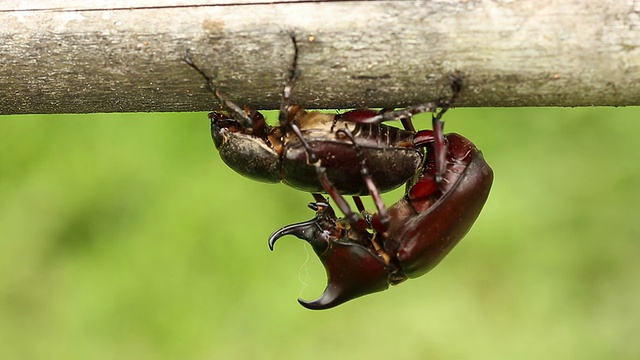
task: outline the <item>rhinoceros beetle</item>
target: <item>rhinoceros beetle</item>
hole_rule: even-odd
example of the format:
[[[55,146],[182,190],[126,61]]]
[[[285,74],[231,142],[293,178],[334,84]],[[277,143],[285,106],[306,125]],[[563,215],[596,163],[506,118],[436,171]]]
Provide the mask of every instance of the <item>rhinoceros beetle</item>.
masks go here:
[[[292,35],[294,56],[289,75],[284,87],[277,126],[269,126],[260,112],[247,108],[243,109],[223,96],[214,86],[213,79],[197,66],[187,52],[183,60],[207,79],[207,85],[227,111],[214,111],[209,114],[212,138],[224,162],[231,168],[243,176],[259,181],[270,183],[282,182],[299,190],[314,193],[329,193],[336,202],[340,201],[336,194],[355,195],[371,195],[383,224],[388,224],[385,206],[379,194],[399,187],[414,177],[424,161],[425,149],[415,145],[416,132],[410,117],[422,112],[446,111],[459,91],[459,86],[454,86],[453,96],[449,99],[418,105],[399,110],[385,109],[378,111],[367,109],[358,109],[339,114],[333,114],[314,111],[309,112],[296,105],[290,104],[291,93],[298,74],[297,66],[298,48],[296,38]],[[380,122],[400,119],[405,129],[385,125]],[[348,213],[348,217],[355,220],[358,214]],[[363,162],[366,166],[359,166]]]
[[[452,78],[453,95],[447,100],[413,106],[395,111],[388,109],[381,110],[359,109],[336,115],[317,112],[307,112],[299,106],[290,104],[290,96],[296,79],[298,47],[293,35],[294,53],[293,65],[284,87],[277,126],[269,126],[260,112],[237,106],[214,88],[213,79],[195,65],[187,52],[184,60],[207,80],[207,84],[226,110],[209,113],[212,137],[224,162],[241,175],[260,181],[273,183],[282,182],[304,191],[312,192],[316,201],[310,205],[316,212],[315,218],[307,222],[286,226],[275,232],[268,240],[271,250],[279,237],[290,234],[310,242],[327,270],[329,284],[318,300],[310,302],[300,300],[301,304],[311,309],[326,309],[363,295],[383,290],[408,278],[420,276],[435,266],[466,233],[477,217],[488,195],[492,180],[492,172],[472,142],[456,134],[443,135],[441,117],[457,96],[461,85],[456,76]],[[343,195],[353,195],[360,214],[365,211],[358,195],[372,195],[378,212],[363,218],[351,210]],[[439,107],[440,111],[433,119],[434,130],[415,131],[410,117],[421,112],[435,112]],[[408,183],[405,197],[387,209],[378,194],[398,187]],[[338,217],[319,192],[328,193],[346,217]],[[380,122],[400,119],[405,129],[386,126]]]
[[[408,185],[405,195],[396,203],[388,208],[389,225],[386,229],[378,230],[372,224],[367,230],[347,218],[338,218],[329,204],[320,195],[315,195],[317,201],[308,205],[317,212],[312,220],[283,227],[270,236],[269,245],[271,251],[278,239],[285,235],[293,235],[310,243],[327,271],[328,284],[321,297],[314,301],[297,300],[305,307],[311,309],[328,309],[360,296],[384,290],[409,278],[419,277],[435,267],[466,234],[474,223],[487,199],[493,180],[493,173],[480,152],[472,142],[458,134],[442,135],[441,122],[433,131],[423,130],[416,135],[415,144],[427,147],[427,157],[418,177]],[[445,170],[439,182],[438,157],[444,156]],[[368,223],[373,224],[378,214],[374,214]],[[445,142],[444,148],[440,148],[438,144]]]

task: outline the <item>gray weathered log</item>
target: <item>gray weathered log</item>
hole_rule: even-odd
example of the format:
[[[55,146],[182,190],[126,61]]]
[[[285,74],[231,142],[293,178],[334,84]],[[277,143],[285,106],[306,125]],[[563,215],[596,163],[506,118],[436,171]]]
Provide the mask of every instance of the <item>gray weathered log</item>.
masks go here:
[[[203,111],[216,107],[201,77],[181,60],[186,49],[190,49],[193,59],[214,77],[218,87],[231,99],[258,109],[278,109],[282,83],[291,64],[293,49],[288,33],[294,32],[300,43],[299,67],[301,74],[293,98],[307,108],[394,107],[430,101],[447,94],[447,74],[460,69],[467,81],[458,106],[543,106],[640,105],[640,0],[548,0],[526,1],[485,0],[395,1],[190,1],[186,0],[74,1],[39,1],[4,1],[0,6],[0,77],[1,81],[0,114],[156,111]]]

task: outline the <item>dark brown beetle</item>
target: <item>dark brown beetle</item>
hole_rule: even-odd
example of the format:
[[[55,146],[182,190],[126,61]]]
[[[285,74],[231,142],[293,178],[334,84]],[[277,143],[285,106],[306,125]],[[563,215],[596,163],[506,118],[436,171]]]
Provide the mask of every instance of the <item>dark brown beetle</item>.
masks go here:
[[[290,104],[290,97],[297,74],[298,45],[293,35],[294,59],[289,78],[285,83],[277,126],[269,126],[261,113],[247,108],[242,109],[214,89],[212,78],[196,66],[187,53],[184,60],[202,75],[217,98],[229,111],[210,112],[212,138],[224,162],[235,171],[244,176],[259,181],[270,183],[282,182],[299,190],[314,193],[329,193],[335,201],[340,201],[335,194],[356,195],[372,195],[383,224],[387,224],[386,210],[379,194],[399,187],[415,176],[423,161],[425,153],[423,148],[414,144],[415,131],[410,116],[423,112],[433,112],[439,107],[446,109],[457,94],[456,87],[452,99],[423,104],[396,111],[384,110],[379,112],[369,109],[359,109],[340,114],[331,114],[314,111],[308,112],[299,106]],[[400,119],[405,129],[401,129],[385,125],[380,122]],[[356,219],[358,214],[348,213],[350,219]],[[366,167],[358,166],[366,162]]]
[[[318,202],[310,204],[311,208],[317,211],[314,220],[282,227],[269,238],[269,245],[272,250],[276,240],[285,235],[294,235],[310,243],[327,271],[328,285],[320,298],[310,302],[298,299],[302,305],[310,309],[328,309],[360,296],[384,290],[407,279],[421,276],[436,266],[471,228],[487,199],[493,179],[493,173],[476,146],[467,139],[457,134],[447,134],[444,149],[445,169],[442,181],[438,181],[439,145],[442,128],[441,124],[432,132],[427,130],[419,132],[416,138],[416,144],[427,148],[427,158],[418,178],[408,186],[405,196],[388,209],[389,225],[386,230],[364,229],[349,219],[337,218],[332,208],[321,197],[315,196]],[[375,223],[376,213],[370,223]]]

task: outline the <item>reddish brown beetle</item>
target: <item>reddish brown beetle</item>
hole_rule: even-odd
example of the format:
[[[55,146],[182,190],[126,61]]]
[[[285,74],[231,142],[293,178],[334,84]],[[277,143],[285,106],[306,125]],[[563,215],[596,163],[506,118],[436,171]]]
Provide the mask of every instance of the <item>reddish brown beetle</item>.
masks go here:
[[[213,81],[186,56],[185,61],[207,79],[208,85],[228,111],[210,113],[212,137],[225,163],[242,175],[265,182],[284,182],[293,187],[314,193],[316,201],[310,205],[316,212],[315,218],[307,222],[287,226],[275,232],[268,241],[272,250],[278,238],[290,234],[310,242],[327,270],[328,284],[322,296],[316,301],[299,303],[311,309],[326,309],[363,295],[383,290],[408,278],[420,276],[435,266],[468,231],[479,214],[487,198],[493,177],[491,170],[476,147],[468,140],[457,134],[444,135],[440,119],[460,90],[461,84],[455,76],[452,80],[453,94],[449,100],[423,104],[396,111],[355,110],[339,115],[307,111],[288,103],[296,76],[297,44],[292,36],[295,52],[292,70],[283,91],[278,126],[269,126],[259,112],[249,109],[242,109],[213,89]],[[342,195],[372,194],[378,212],[366,219],[353,212]],[[439,107],[443,108],[434,119],[434,130],[415,132],[410,117],[419,112],[434,111]],[[406,195],[387,210],[378,194],[408,182]],[[328,193],[346,217],[339,219],[319,192]],[[379,122],[394,119],[401,119],[405,130],[385,126]],[[357,195],[356,204],[361,213],[365,210]]]
[[[327,271],[328,285],[320,298],[314,301],[298,300],[302,305],[310,309],[328,309],[360,296],[384,290],[407,279],[421,276],[436,266],[471,228],[487,199],[493,180],[493,173],[476,146],[467,139],[457,134],[446,134],[445,170],[442,181],[438,182],[437,158],[438,154],[437,137],[441,135],[442,126],[433,132],[425,130],[416,135],[416,144],[426,146],[428,156],[419,176],[407,189],[405,196],[388,209],[390,221],[387,229],[383,231],[366,229],[350,220],[337,218],[332,208],[320,197],[316,196],[316,202],[309,205],[317,212],[315,218],[309,221],[282,227],[269,238],[269,245],[272,250],[276,240],[285,235],[294,235],[310,243]],[[375,224],[376,213],[370,223]]]

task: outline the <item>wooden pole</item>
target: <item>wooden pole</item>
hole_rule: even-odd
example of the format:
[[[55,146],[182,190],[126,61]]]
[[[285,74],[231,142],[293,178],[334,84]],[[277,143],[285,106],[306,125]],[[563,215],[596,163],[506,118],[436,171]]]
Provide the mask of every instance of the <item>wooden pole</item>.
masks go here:
[[[511,1],[483,0],[395,1],[210,1],[204,0],[42,1],[7,1],[0,4],[0,82],[0,114],[186,111],[202,111],[217,108],[204,80],[181,60],[188,48],[194,61],[213,76],[219,89],[229,98],[257,109],[278,109],[283,81],[292,61],[293,47],[288,33],[295,33],[300,46],[299,80],[294,91],[294,100],[308,108],[397,107],[434,100],[448,93],[446,76],[457,69],[465,76],[466,86],[457,106],[539,106],[640,105],[640,0],[563,0]]]

